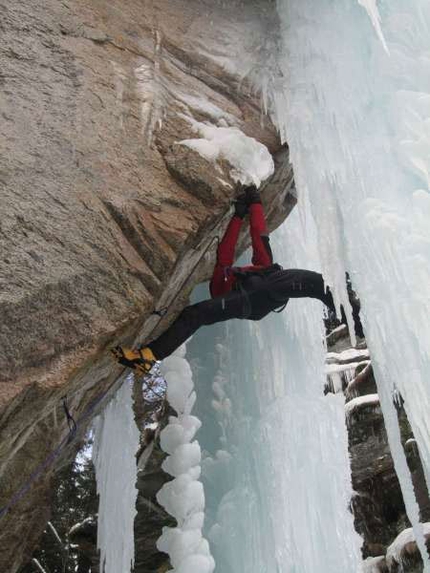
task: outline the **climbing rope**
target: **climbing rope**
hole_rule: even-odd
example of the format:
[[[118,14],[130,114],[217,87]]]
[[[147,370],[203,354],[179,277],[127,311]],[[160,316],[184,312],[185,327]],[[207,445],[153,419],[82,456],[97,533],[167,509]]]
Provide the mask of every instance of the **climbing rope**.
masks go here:
[[[46,458],[35,468],[26,481],[18,491],[14,493],[7,503],[0,508],[0,520],[25,496],[35,481],[51,467],[60,455],[75,439],[78,434],[78,431],[84,422],[108,394],[116,383],[121,379],[126,369],[125,367],[112,384],[95,398],[84,411],[82,415],[76,420],[71,415],[68,404],[68,398],[66,394],[61,399],[69,430],[68,434],[61,441],[54,450],[50,452]],[[215,236],[209,243],[193,267],[180,286],[178,293],[182,290],[203,258],[211,247],[215,240],[219,243],[219,237]],[[148,339],[158,326],[162,319],[168,312],[175,300],[174,297],[167,306],[152,313],[158,315],[159,319],[148,335]],[[161,396],[151,387],[155,382],[155,377],[150,385],[149,381],[145,383],[147,388],[161,398]],[[225,213],[220,221],[225,217]]]

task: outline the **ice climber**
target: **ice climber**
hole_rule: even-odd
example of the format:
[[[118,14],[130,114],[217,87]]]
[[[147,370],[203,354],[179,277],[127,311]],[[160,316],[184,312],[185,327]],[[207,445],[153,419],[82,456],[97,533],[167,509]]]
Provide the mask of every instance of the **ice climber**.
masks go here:
[[[218,247],[216,263],[210,285],[211,299],[195,304],[187,306],[164,333],[144,347],[133,349],[117,347],[111,351],[119,363],[147,374],[156,361],[166,358],[202,326],[209,325],[232,319],[260,320],[272,311],[280,309],[287,304],[290,298],[311,298],[320,299],[334,314],[335,310],[331,292],[325,287],[322,275],[313,271],[298,269],[284,269],[273,261],[260,194],[255,186],[248,186],[235,202],[235,212]],[[233,267],[235,249],[244,218],[249,212],[249,216],[252,245],[252,266]],[[353,298],[352,303],[356,334],[363,337],[362,329],[358,314],[360,305]]]

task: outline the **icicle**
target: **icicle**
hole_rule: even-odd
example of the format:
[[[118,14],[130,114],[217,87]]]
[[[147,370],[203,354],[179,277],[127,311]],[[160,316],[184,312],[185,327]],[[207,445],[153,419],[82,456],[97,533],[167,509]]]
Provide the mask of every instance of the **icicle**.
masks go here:
[[[98,518],[98,538],[97,543],[100,550],[101,573],[129,573],[134,563],[134,520],[136,513],[135,507],[137,494],[135,486],[136,478],[136,455],[139,445],[140,434],[136,425],[132,405],[132,376],[124,381],[117,393],[99,417],[94,422],[95,435],[93,456],[97,481],[97,491],[100,496]]]
[[[381,28],[381,20],[379,11],[375,0],[358,0],[358,3],[365,9],[368,14],[374,28],[383,46],[385,51],[389,54],[389,50]]]
[[[409,518],[412,523],[427,573],[430,567],[411,479],[401,443],[396,411],[393,402],[394,384],[405,402],[404,406],[416,438],[428,485],[430,481],[429,371],[430,367],[430,231],[428,216],[430,212],[428,134],[430,115],[430,34],[430,4],[423,0],[411,2],[396,0],[384,4],[384,35],[392,57],[387,58],[371,34],[358,4],[346,0],[314,2],[310,0],[278,0],[278,9],[282,22],[284,47],[280,65],[285,78],[284,91],[273,97],[276,120],[282,133],[287,133],[300,201],[307,200],[304,217],[315,220],[323,272],[338,299],[346,302],[342,288],[342,273],[349,272],[362,303],[362,316],[390,446]],[[365,5],[370,11],[375,24],[378,19],[374,2]]]

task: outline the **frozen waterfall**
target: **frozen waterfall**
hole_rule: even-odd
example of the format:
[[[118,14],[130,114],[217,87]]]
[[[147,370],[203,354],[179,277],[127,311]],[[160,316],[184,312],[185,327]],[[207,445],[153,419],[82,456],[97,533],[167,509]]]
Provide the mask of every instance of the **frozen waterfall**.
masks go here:
[[[430,372],[430,176],[430,4],[425,0],[393,0],[386,2],[339,0],[277,0],[281,25],[279,62],[282,80],[274,79],[267,97],[272,103],[275,120],[289,146],[301,200],[300,210],[307,225],[314,220],[317,231],[318,256],[324,276],[334,288],[339,300],[345,300],[344,272],[349,271],[362,302],[364,327],[370,350],[391,449],[409,517],[428,571],[430,567],[409,472],[401,443],[393,397],[400,393],[418,445],[428,484],[430,480],[430,427],[429,422]]]
[[[216,571],[223,573],[313,573],[317,571],[339,573],[358,571],[361,563],[361,540],[354,529],[352,515],[348,509],[352,494],[350,478],[343,395],[322,395],[326,379],[324,333],[322,318],[323,308],[320,302],[306,299],[290,301],[284,313],[271,315],[260,322],[233,321],[211,327],[211,334],[200,331],[190,343],[188,357],[193,365],[198,389],[197,415],[205,421],[198,437],[205,453],[202,465],[206,499],[206,531],[216,563]],[[311,267],[318,270],[315,230],[311,222],[304,227],[298,212],[294,212],[283,227],[273,235],[275,259],[291,267]]]
[[[430,135],[430,5],[425,0],[380,2],[344,0],[277,0],[277,7],[281,23],[276,54],[269,54],[277,63],[279,75],[261,78],[268,107],[290,149],[299,196],[298,209],[276,235],[275,257],[281,264],[320,270],[332,287],[338,304],[347,302],[345,271],[349,272],[363,304],[362,314],[390,444],[407,511],[425,564],[425,572],[430,570],[417,503],[401,442],[394,400],[400,394],[416,438],[428,482],[430,473],[429,379],[430,363]],[[202,462],[207,504],[207,535],[220,573],[243,571],[291,573],[358,571],[361,562],[360,543],[347,508],[352,495],[349,472],[343,399],[338,395],[322,397],[325,355],[320,304],[314,301],[291,301],[283,316],[272,316],[259,323],[233,322],[212,327],[211,337],[199,332],[189,346],[200,392],[196,412],[205,422],[199,437],[206,454]]]

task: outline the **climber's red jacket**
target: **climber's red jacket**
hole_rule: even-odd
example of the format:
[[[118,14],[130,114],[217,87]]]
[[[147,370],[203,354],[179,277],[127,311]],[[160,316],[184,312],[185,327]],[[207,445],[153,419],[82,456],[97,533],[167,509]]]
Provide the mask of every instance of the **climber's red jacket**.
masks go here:
[[[243,271],[261,269],[271,265],[273,261],[265,219],[263,208],[260,203],[252,203],[249,208],[250,224],[250,230],[253,254],[252,259],[252,265],[244,267],[232,267],[235,255],[235,250],[243,220],[239,217],[235,215],[231,220],[219,245],[217,252],[217,259],[210,285],[210,293],[212,298],[228,293],[234,288],[236,282],[236,278],[234,274],[234,268]]]

